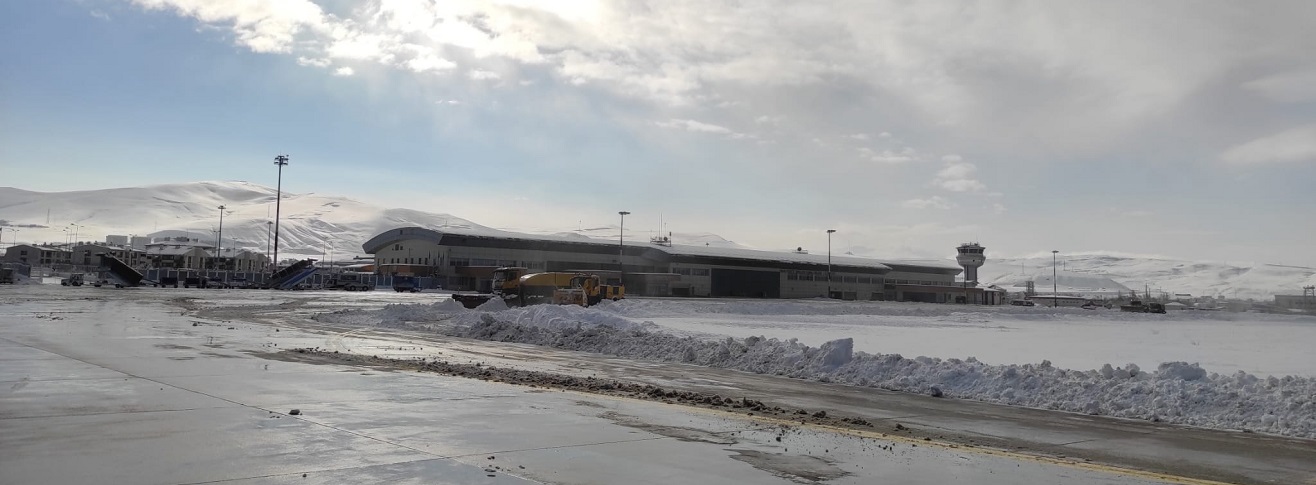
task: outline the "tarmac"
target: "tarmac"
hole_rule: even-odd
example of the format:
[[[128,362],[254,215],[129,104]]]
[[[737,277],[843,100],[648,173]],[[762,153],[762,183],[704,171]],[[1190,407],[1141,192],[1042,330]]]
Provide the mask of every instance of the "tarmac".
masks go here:
[[[303,318],[310,313],[342,305],[367,306],[401,298],[394,295],[207,290],[75,288],[43,285],[0,289],[0,483],[636,483],[971,483],[975,484],[1316,483],[1316,442],[1242,433],[1212,431],[911,395],[680,365],[630,361],[529,346],[455,339],[417,332],[322,325]],[[862,417],[875,423],[871,430],[840,429],[643,400],[500,383],[378,366],[302,362],[281,357],[284,349],[311,347],[400,359],[424,357],[640,382]],[[198,312],[178,307],[177,297],[202,297],[186,304]],[[893,431],[895,423],[915,431],[909,437]]]

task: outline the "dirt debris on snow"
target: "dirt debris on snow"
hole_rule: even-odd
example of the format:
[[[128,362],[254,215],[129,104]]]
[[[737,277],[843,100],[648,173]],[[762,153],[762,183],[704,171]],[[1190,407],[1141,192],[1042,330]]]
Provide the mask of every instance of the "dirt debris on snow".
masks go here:
[[[312,348],[296,348],[269,355],[282,360],[318,363],[334,363],[415,370],[503,383],[622,397],[726,411],[741,414],[838,428],[871,430],[875,424],[861,417],[841,416],[821,410],[816,411],[772,405],[748,397],[724,396],[717,394],[669,389],[654,385],[591,377],[581,377],[538,371],[502,368],[480,364],[461,364],[438,360],[413,359],[408,360],[351,354]],[[912,431],[900,425],[901,430]]]

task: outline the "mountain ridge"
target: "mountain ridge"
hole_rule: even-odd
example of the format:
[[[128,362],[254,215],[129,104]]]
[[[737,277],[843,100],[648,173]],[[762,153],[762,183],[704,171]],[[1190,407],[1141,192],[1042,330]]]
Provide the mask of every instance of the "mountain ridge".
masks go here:
[[[62,242],[76,233],[81,241],[103,241],[105,235],[190,236],[213,242],[219,223],[219,205],[226,206],[223,227],[224,246],[266,251],[268,222],[273,219],[276,189],[244,181],[207,181],[65,192],[43,192],[0,186],[0,227],[4,227],[2,245],[14,242]],[[1170,293],[1268,299],[1277,293],[1301,293],[1301,286],[1316,284],[1316,268],[1268,263],[1229,263],[1181,260],[1160,256],[1101,251],[1061,253],[1057,261],[1064,273],[1057,283],[1077,293],[1081,290],[1124,291],[1149,287]],[[454,215],[406,208],[385,208],[342,196],[284,192],[279,232],[280,256],[349,258],[363,254],[361,244],[379,233],[402,226],[418,226],[441,230],[446,226],[491,233],[515,232],[599,240],[616,240],[617,226],[605,225],[572,230],[550,229],[531,231],[491,228]],[[980,274],[980,282],[1020,289],[1026,280],[1033,279],[1039,291],[1050,292],[1051,252],[1039,252],[1017,257],[989,257]],[[749,248],[709,232],[671,233],[672,243]],[[883,255],[862,254],[858,256],[892,259]],[[628,232],[633,238],[647,231]]]

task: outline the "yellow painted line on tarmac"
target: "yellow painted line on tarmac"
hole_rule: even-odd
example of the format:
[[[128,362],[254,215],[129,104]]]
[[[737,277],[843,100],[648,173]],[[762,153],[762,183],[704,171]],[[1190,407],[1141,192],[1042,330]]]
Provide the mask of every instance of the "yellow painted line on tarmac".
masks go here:
[[[962,444],[936,440],[927,440],[866,430],[795,421],[775,417],[745,414],[722,410],[628,397],[571,390],[563,391],[579,395],[652,404],[667,405],[721,417],[753,421],[769,424],[805,428],[834,433],[915,445],[939,448],[944,450],[1011,459],[1017,461],[1032,462],[1148,480],[1153,480],[1175,485],[1231,485],[1231,483],[1121,467],[1113,465]]]

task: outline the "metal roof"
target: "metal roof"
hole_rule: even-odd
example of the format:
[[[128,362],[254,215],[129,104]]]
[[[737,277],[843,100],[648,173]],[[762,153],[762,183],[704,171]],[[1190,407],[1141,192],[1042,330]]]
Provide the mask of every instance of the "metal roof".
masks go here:
[[[391,243],[408,240],[421,240],[444,245],[444,235],[503,241],[522,241],[528,243],[548,243],[564,251],[598,252],[610,250],[619,246],[616,242],[578,236],[538,235],[484,228],[444,228],[443,232],[421,227],[412,226],[393,229],[375,236],[361,246],[367,254],[375,254]],[[641,241],[625,241],[627,253],[641,248],[660,252],[670,256],[709,257],[755,261],[818,265],[826,265],[829,260],[827,254],[813,254],[790,251],[768,251],[752,249],[689,245],[662,245]],[[929,260],[874,259],[846,255],[831,255],[832,266],[863,268],[880,271],[907,271],[930,272],[950,275],[959,274],[962,270],[959,266],[947,261]]]

